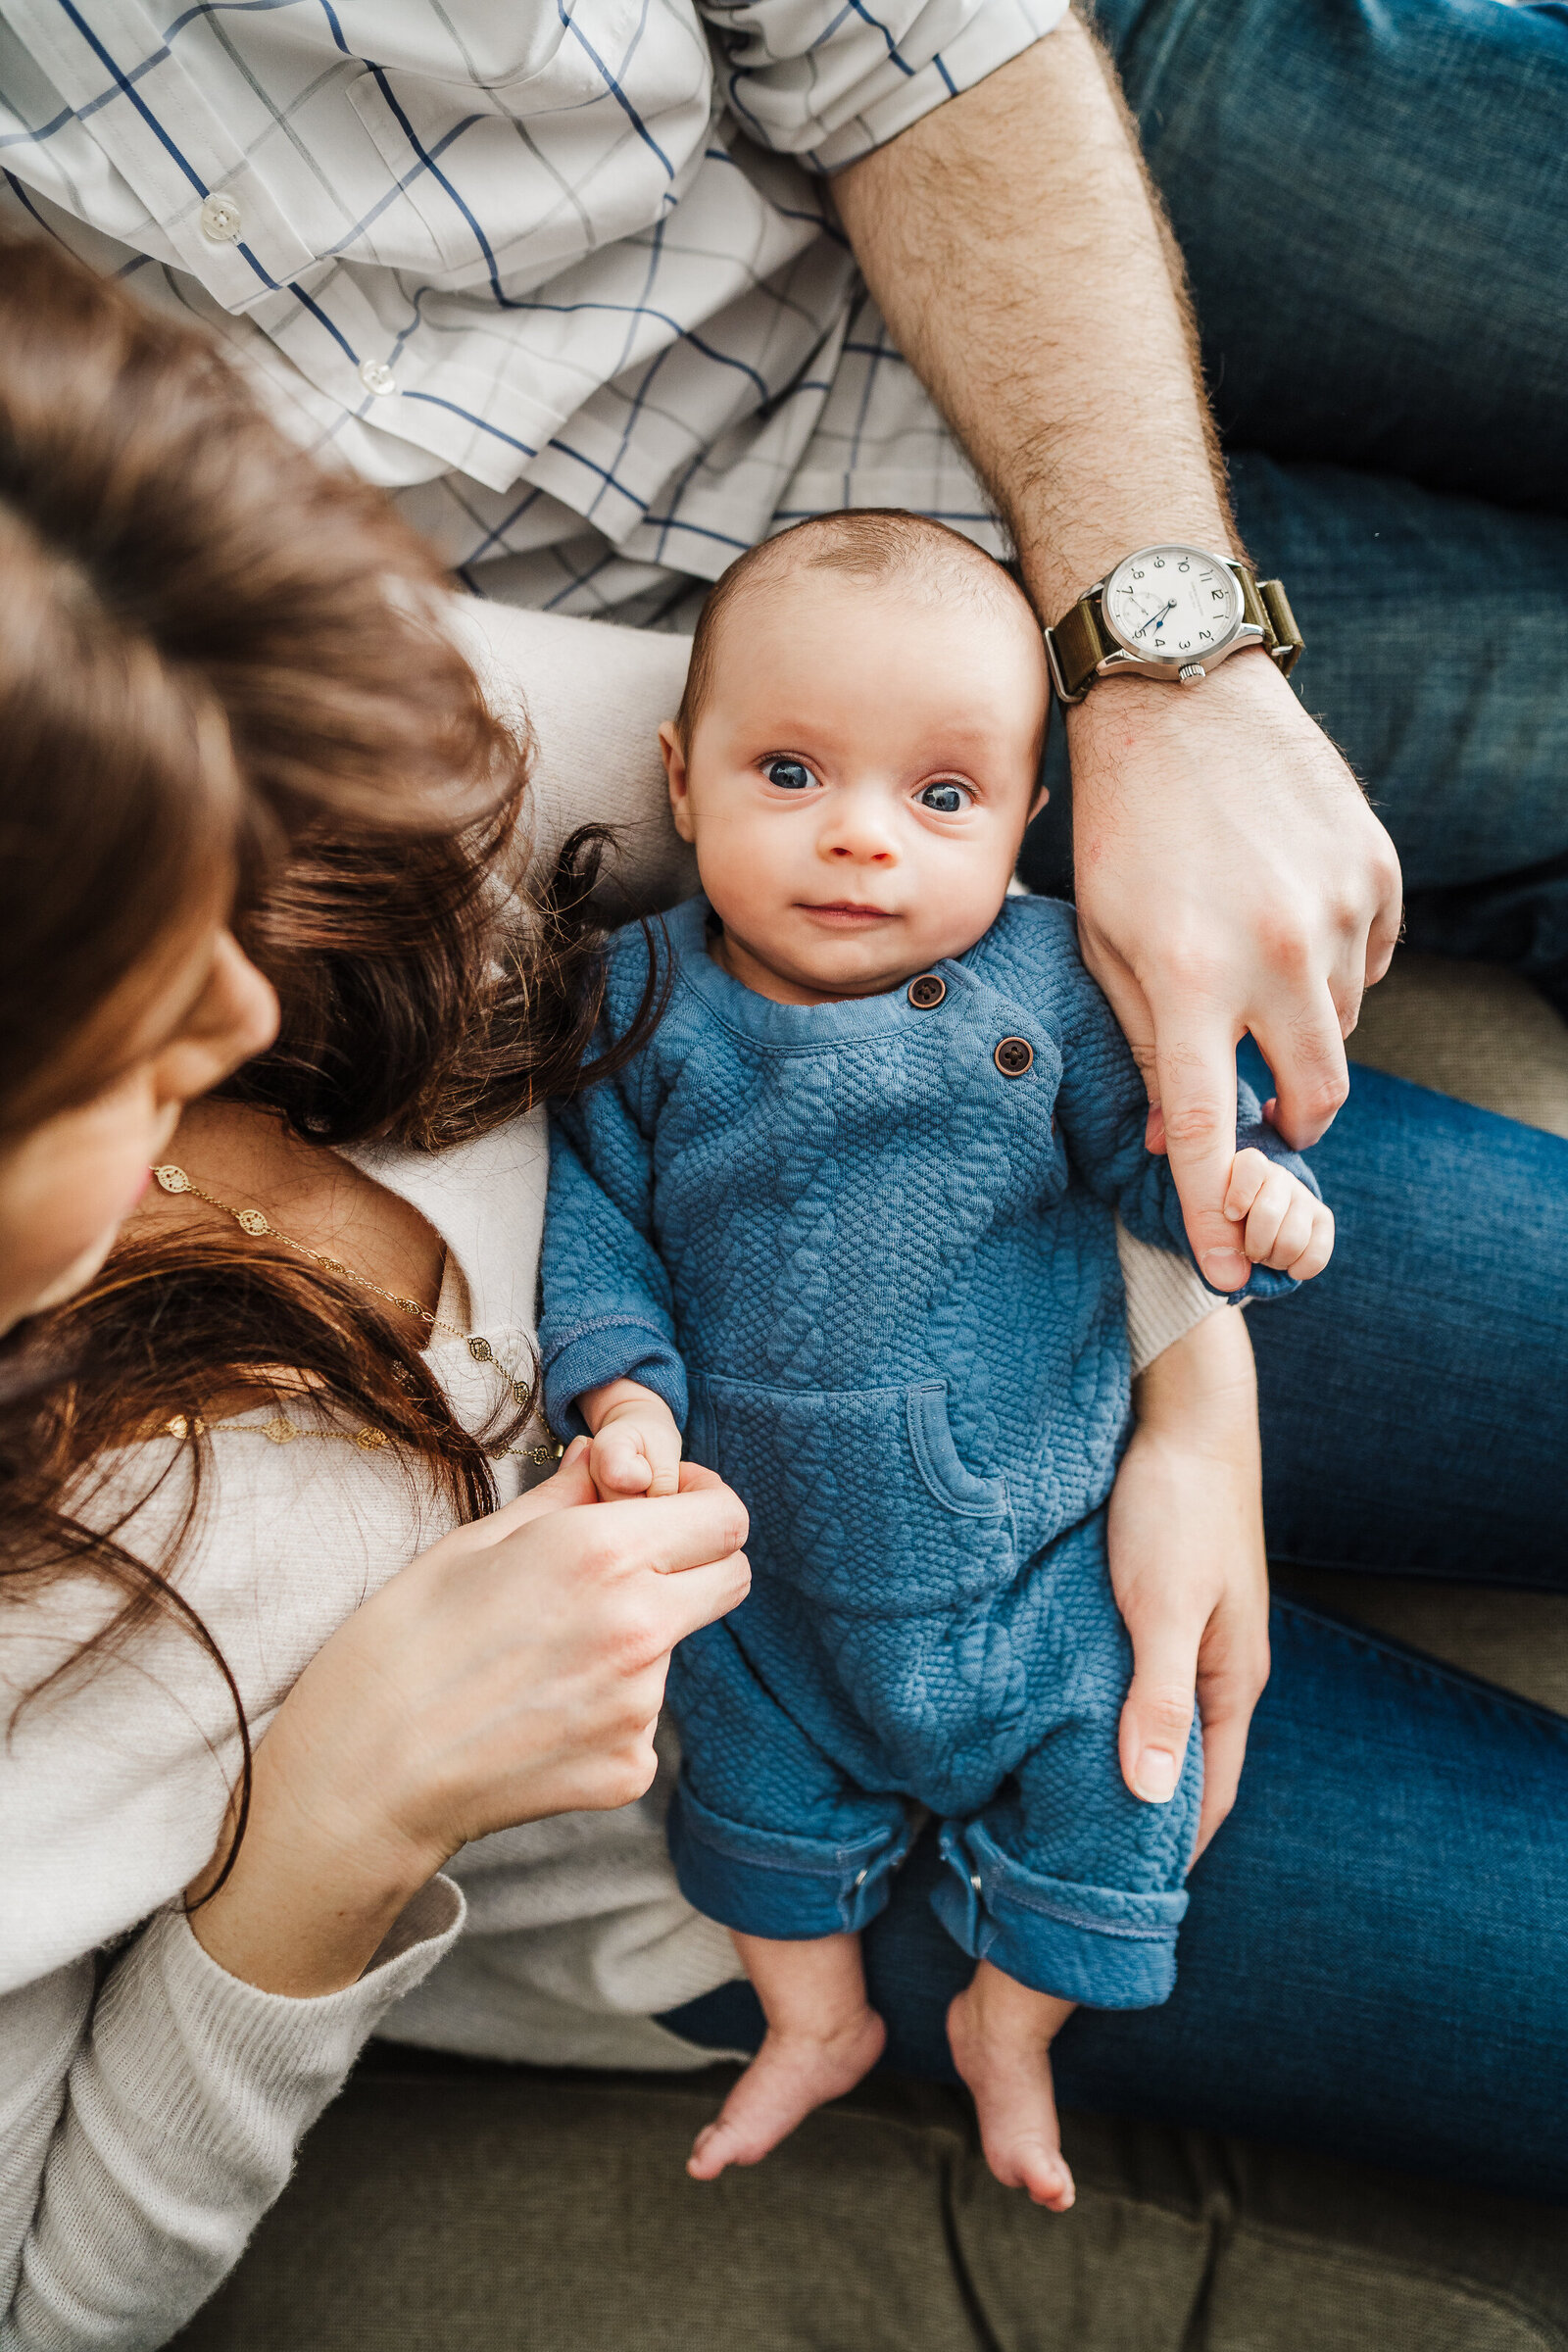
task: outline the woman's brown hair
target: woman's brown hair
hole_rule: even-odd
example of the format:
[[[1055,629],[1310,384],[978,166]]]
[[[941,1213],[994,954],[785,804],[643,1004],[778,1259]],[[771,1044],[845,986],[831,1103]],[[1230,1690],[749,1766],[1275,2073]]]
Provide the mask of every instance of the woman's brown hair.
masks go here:
[[[122,1012],[184,912],[231,888],[241,942],[278,991],[283,1017],[276,1045],[227,1086],[312,1141],[344,1146],[383,1137],[433,1150],[475,1135],[582,1081],[602,988],[602,932],[589,904],[606,836],[590,827],[571,838],[543,884],[516,884],[528,746],[493,713],[441,620],[446,575],[379,494],[320,466],[286,441],[199,331],[149,312],[48,246],[0,238],[0,1142],[105,1081],[105,1014]],[[509,1442],[527,1408],[476,1439],[456,1422],[403,1320],[307,1260],[184,1234],[122,1243],[84,1296],[22,1328],[0,1352],[0,1593],[20,1594],[68,1566],[92,1568],[118,1596],[89,1655],[159,1615],[182,1621],[240,1697],[216,1643],[177,1591],[173,1570],[198,1516],[206,1463],[201,1420],[214,1397],[273,1394],[280,1374],[415,1455],[465,1516],[494,1502],[488,1451]],[[182,1532],[155,1563],[122,1541],[140,1496],[107,1530],[83,1502],[83,1481],[106,1448],[173,1422],[185,1429]]]

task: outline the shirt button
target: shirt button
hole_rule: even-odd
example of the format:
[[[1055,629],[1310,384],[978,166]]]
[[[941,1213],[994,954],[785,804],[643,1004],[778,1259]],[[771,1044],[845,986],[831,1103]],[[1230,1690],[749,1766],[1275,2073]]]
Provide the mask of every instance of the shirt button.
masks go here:
[[[214,193],[207,196],[202,203],[199,218],[201,232],[206,240],[213,243],[233,243],[240,234],[243,217],[240,204],[230,195]]]
[[[398,389],[393,369],[383,362],[368,359],[362,363],[359,370],[363,383],[372,395],[385,396],[393,393]]]
[[[1034,1050],[1027,1040],[1014,1036],[1003,1039],[996,1047],[993,1058],[998,1071],[1006,1078],[1015,1078],[1024,1074],[1031,1068],[1034,1058]]]
[[[937,973],[925,973],[914,978],[908,985],[906,992],[907,1002],[916,1009],[933,1009],[943,1003],[947,994],[947,984]]]

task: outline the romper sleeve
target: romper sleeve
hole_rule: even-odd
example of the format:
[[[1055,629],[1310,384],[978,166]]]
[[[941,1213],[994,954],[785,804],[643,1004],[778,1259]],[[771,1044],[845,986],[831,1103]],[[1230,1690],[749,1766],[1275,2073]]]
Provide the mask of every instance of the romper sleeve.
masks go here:
[[[1067,0],[881,0],[879,5],[843,6],[842,0],[698,0],[712,35],[719,83],[738,121],[758,142],[830,173],[891,140],[932,109],[973,85],[1049,33],[1067,12]]]
[[[340,2087],[359,2051],[392,2002],[420,1981],[457,1939],[464,1900],[449,1880],[436,1878],[408,1905],[366,1975],[346,1990],[312,2001],[273,1996],[229,1976],[203,1950],[180,1907],[161,1911],[97,1981],[93,1954],[0,1997],[0,2352],[124,2352],[165,2343],[221,2282],[288,2178],[301,2137]]]
[[[661,1084],[652,1048],[637,1053],[619,1072],[552,1110],[549,1181],[540,1272],[539,1351],[547,1421],[564,1438],[583,1432],[578,1400],[586,1392],[620,1378],[633,1379],[662,1396],[684,1430],[688,1400],[685,1369],[675,1344],[673,1294],[654,1238],[654,1136]],[[625,1035],[648,969],[642,938],[623,933],[612,945],[606,1009],[598,1045]]]
[[[547,1420],[559,1437],[585,1430],[577,1400],[586,1393],[616,1379],[631,1378],[662,1396],[683,1429],[687,1410],[687,1376],[675,1346],[671,1289],[650,1237],[651,1154],[612,1082],[595,1090],[588,1102],[552,1118],[550,1174],[542,1253],[539,1345]]]

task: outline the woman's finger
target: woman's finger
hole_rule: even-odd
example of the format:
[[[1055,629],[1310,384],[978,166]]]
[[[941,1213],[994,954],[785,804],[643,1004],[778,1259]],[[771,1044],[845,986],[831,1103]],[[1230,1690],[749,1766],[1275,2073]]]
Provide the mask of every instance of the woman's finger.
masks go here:
[[[432,1551],[466,1550],[501,1542],[516,1530],[557,1512],[598,1502],[597,1493],[588,1470],[590,1451],[588,1439],[574,1438],[552,1476],[487,1516],[459,1528],[433,1547]]]
[[[748,1514],[738,1495],[719,1480],[710,1487],[698,1484],[672,1496],[628,1498],[603,1504],[593,1515],[593,1525],[587,1537],[601,1565],[650,1570],[662,1575],[676,1574],[721,1560],[743,1548],[749,1529]]]
[[[656,1606],[662,1650],[668,1650],[705,1626],[726,1615],[746,1597],[751,1586],[751,1567],[744,1551],[737,1550],[721,1560],[661,1579]]]
[[[1205,1633],[1199,1661],[1198,1701],[1202,1730],[1204,1784],[1194,1861],[1200,1855],[1233,1807],[1240,1783],[1252,1716],[1269,1675],[1266,1586],[1259,1592],[1256,1608],[1239,1615],[1228,1604],[1217,1611]]]

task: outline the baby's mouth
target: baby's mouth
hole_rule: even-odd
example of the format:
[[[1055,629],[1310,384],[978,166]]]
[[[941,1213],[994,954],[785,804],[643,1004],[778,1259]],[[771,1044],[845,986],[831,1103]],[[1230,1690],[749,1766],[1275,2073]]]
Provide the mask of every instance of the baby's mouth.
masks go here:
[[[801,908],[815,918],[836,925],[865,924],[893,919],[893,910],[867,904],[841,901],[821,904],[801,902]]]

